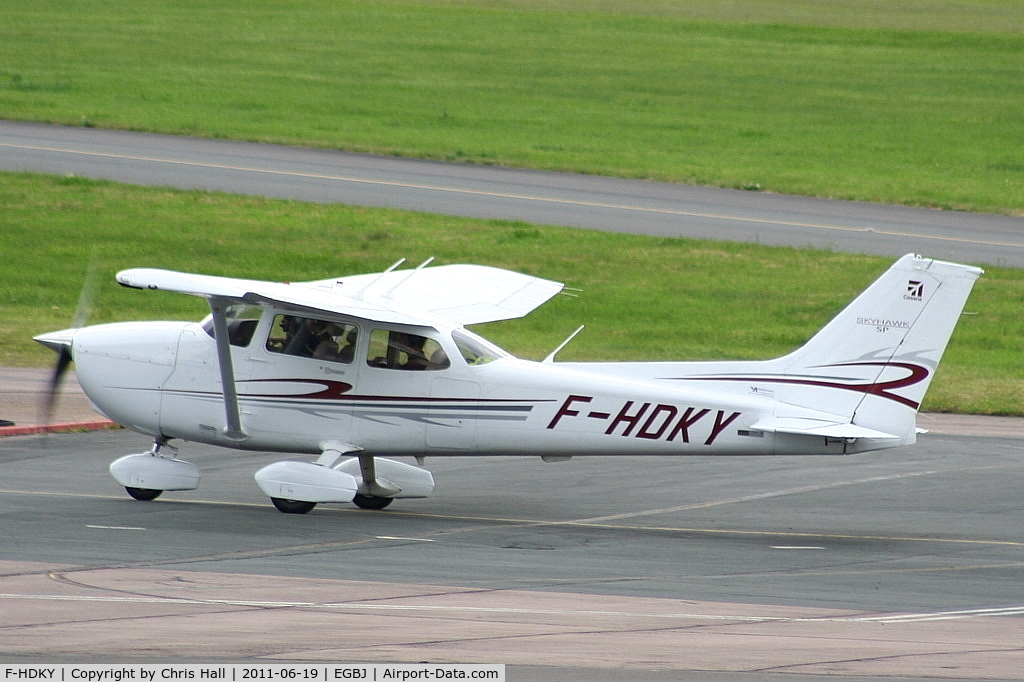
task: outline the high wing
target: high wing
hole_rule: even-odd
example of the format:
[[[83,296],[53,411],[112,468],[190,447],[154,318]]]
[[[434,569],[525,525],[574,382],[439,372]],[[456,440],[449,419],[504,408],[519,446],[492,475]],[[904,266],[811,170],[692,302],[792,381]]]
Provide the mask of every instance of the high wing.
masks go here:
[[[230,349],[226,315],[227,307],[233,303],[272,304],[281,309],[301,313],[332,313],[380,322],[434,327],[439,320],[450,327],[516,318],[525,315],[562,290],[563,284],[497,268],[472,265],[454,265],[426,268],[428,261],[414,270],[399,271],[392,269],[379,274],[292,284],[194,274],[158,269],[132,269],[119,272],[116,277],[119,284],[130,288],[169,291],[207,298],[212,313],[226,420],[225,437],[240,443],[249,438],[242,425]]]
[[[117,274],[117,281],[126,287],[176,292],[229,302],[272,303],[282,308],[299,312],[325,312],[368,319],[380,322],[420,325],[429,324],[437,318],[458,326],[517,318],[526,315],[562,290],[564,284],[498,268],[474,265],[448,265],[439,267],[389,271],[381,273],[300,283],[282,283],[195,274],[147,268],[125,270]]]

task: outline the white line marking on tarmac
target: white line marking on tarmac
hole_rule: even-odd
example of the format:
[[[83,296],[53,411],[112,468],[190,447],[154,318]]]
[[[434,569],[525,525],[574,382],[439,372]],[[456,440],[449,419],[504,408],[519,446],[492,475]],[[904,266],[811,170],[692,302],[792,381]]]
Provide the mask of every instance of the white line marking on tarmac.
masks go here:
[[[996,608],[959,610],[931,613],[898,614],[881,616],[871,616],[852,618],[851,620],[858,622],[898,623],[962,619],[992,616],[1017,616],[1024,615],[1024,605]]]
[[[376,537],[375,535],[376,539],[387,540],[405,541],[422,542],[436,542],[436,540],[425,538],[408,537],[396,536],[385,536],[381,535]]]
[[[96,529],[113,530],[147,531],[147,529],[143,527],[121,526],[99,525],[89,524],[85,524],[86,528]]]
[[[270,601],[250,600],[182,598],[151,596],[103,596],[0,593],[0,600],[52,601],[106,603],[133,603],[211,606],[230,606],[260,608],[295,608],[352,611],[365,611],[477,613],[538,615],[575,615],[665,619],[776,623],[817,622],[872,623],[908,623],[944,620],[1024,615],[1024,605],[939,612],[854,616],[795,617],[677,612],[673,613],[652,613],[628,611],[578,609],[556,609],[458,606],[345,602]]]

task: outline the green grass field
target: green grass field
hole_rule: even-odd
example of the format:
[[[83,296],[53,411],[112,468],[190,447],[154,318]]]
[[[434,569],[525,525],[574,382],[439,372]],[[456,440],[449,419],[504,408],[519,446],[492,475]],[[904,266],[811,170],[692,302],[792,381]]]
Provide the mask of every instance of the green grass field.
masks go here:
[[[462,219],[399,211],[142,188],[78,179],[11,174],[0,175],[0,202],[5,212],[0,248],[6,259],[0,274],[0,315],[0,363],[39,366],[52,362],[53,355],[28,339],[35,334],[69,326],[91,267],[96,275],[89,323],[126,319],[200,319],[209,311],[204,301],[188,296],[123,289],[112,280],[115,271],[130,267],[157,267],[261,279],[300,281],[382,270],[402,256],[414,264],[434,255],[438,263],[471,262],[506,267],[561,281],[584,290],[578,298],[558,297],[524,319],[488,325],[478,331],[520,356],[541,359],[581,323],[588,327],[559,357],[563,360],[768,358],[786,353],[806,340],[887,267],[890,260],[845,254],[702,241],[622,235],[512,222]],[[925,409],[996,414],[1020,414],[1024,356],[1020,352],[1024,318],[1019,313],[1024,294],[1024,271],[991,269],[977,285],[927,399]]]
[[[878,0],[732,2],[529,0],[491,2],[284,0],[242,6],[227,0],[64,3],[8,0],[0,28],[0,117],[322,146],[379,153],[512,165],[947,208],[1020,213],[1024,210],[1024,127],[1019,124],[1024,96],[1024,4],[1009,0],[882,2]]]
[[[140,0],[134,3],[6,1],[0,28],[0,117],[286,143],[490,164],[501,164],[969,210],[1024,214],[1024,128],[1019,121],[1024,88],[1024,5],[1014,0],[832,0],[722,0],[406,0],[277,0],[244,7],[226,0]],[[464,220],[390,211],[132,188],[83,180],[1,174],[1,286],[0,363],[42,365],[51,359],[27,338],[69,324],[91,261],[100,277],[92,321],[151,317],[199,318],[205,309],[197,299],[122,291],[111,282],[116,269],[147,265],[247,277],[295,280],[382,269],[399,257],[501,265],[568,282],[586,291],[580,299],[559,298],[524,321],[492,326],[485,333],[518,354],[540,358],[581,322],[589,327],[561,356],[567,359],[693,359],[778,356],[802,342],[888,265],[883,260],[829,253],[601,234],[522,224]],[[1024,354],[1021,350],[1024,273],[992,268],[975,290],[925,408],[1024,415]]]

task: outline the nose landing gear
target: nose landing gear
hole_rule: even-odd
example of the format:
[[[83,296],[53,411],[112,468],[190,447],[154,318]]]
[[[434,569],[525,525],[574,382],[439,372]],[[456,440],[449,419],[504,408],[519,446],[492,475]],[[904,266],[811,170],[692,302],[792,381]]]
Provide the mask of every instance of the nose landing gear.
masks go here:
[[[129,495],[136,500],[149,501],[154,499],[166,490],[192,490],[198,487],[200,479],[199,469],[193,463],[162,455],[161,450],[166,446],[176,455],[176,449],[168,445],[166,440],[158,438],[148,452],[128,455],[120,458],[111,463],[110,472],[114,479],[125,488]]]

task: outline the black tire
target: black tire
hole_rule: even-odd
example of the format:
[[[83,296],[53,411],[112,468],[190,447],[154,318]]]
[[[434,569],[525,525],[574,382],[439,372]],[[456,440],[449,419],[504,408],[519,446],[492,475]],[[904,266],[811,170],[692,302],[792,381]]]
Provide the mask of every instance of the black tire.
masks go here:
[[[305,514],[309,512],[316,506],[315,502],[302,501],[270,497],[274,505],[280,512],[288,514]]]
[[[353,499],[353,503],[358,507],[363,509],[380,510],[388,506],[393,500],[393,498],[368,495],[356,494]]]
[[[160,496],[163,490],[129,487],[125,487],[127,493],[133,498],[140,501],[151,501]]]

